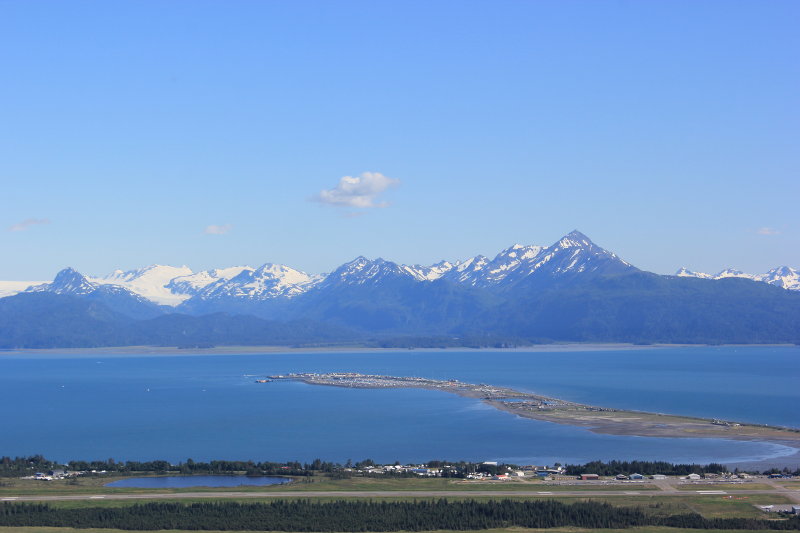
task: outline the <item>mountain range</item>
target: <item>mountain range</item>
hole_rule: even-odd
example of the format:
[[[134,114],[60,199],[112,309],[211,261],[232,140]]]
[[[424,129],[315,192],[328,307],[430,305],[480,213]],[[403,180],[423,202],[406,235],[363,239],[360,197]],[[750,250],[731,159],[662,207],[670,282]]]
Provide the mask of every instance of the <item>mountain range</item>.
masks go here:
[[[797,270],[784,266],[754,277],[730,269],[713,276],[682,269],[672,277],[642,271],[599,245],[575,230],[549,246],[513,245],[491,259],[481,255],[462,261],[444,261],[430,266],[404,265],[381,259],[358,257],[327,274],[311,275],[287,266],[268,263],[256,268],[243,266],[195,272],[188,268],[156,265],[132,271],[116,271],[104,277],[90,277],[65,267],[51,283],[0,285],[6,297],[0,298],[0,347],[89,346],[123,344],[163,344],[174,345],[362,342],[407,343],[409,339],[434,339],[448,343],[468,342],[511,344],[554,341],[635,342],[795,342],[800,340],[800,283]]]
[[[179,308],[186,301],[238,299],[265,300],[298,296],[317,287],[339,283],[364,284],[391,273],[423,282],[441,279],[474,287],[488,287],[513,284],[517,280],[534,275],[542,268],[553,276],[595,271],[599,268],[625,269],[632,265],[592,243],[584,234],[574,231],[551,247],[514,245],[502,251],[492,259],[479,255],[463,261],[444,261],[428,266],[396,264],[379,258],[375,260],[359,257],[328,274],[310,275],[287,266],[267,263],[259,267],[239,266],[195,272],[186,266],[179,267],[155,265],[128,271],[117,270],[103,277],[83,276],[70,268],[59,272],[53,282],[0,282],[0,297],[18,293],[47,291],[63,294],[85,294],[100,287],[124,289],[155,304]],[[800,291],[800,271],[783,265],[763,274],[749,274],[730,268],[713,275],[680,268],[675,276],[707,279],[740,278],[763,282],[786,289]],[[553,267],[549,263],[560,249],[571,249],[575,257],[569,256],[569,263]]]
[[[789,290],[800,291],[800,271],[787,266],[782,266],[770,270],[766,273],[762,274],[749,274],[735,269],[729,268],[721,271],[716,274],[709,274],[691,271],[683,267],[676,272],[676,276],[683,277],[692,277],[704,279],[712,279],[717,280],[727,278],[739,278],[762,282]]]

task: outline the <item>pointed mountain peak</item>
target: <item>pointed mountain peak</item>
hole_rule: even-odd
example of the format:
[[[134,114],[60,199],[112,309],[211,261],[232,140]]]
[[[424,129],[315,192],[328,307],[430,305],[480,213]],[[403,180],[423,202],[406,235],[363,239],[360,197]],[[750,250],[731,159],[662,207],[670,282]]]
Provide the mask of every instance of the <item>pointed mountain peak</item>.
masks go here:
[[[766,282],[772,285],[778,286],[787,289],[800,291],[800,271],[791,267],[785,266],[781,266],[772,269],[765,274],[757,277],[758,280]]]
[[[591,241],[588,236],[587,236],[580,231],[576,229],[571,232],[564,237],[570,238],[586,240]]]
[[[767,273],[767,275],[777,275],[781,276],[796,275],[798,271],[788,266],[782,266],[771,269]]]
[[[85,282],[87,281],[85,277],[73,268],[71,267],[66,267],[58,272],[55,277],[53,283],[55,284],[74,281]]]
[[[359,271],[363,269],[368,265],[372,263],[372,261],[364,256],[360,255],[352,260],[342,264],[331,272],[331,276],[340,276],[349,272],[350,273]]]
[[[416,279],[417,277],[412,268],[389,261],[379,257],[372,260],[360,255],[352,261],[341,266],[332,272],[324,281],[324,285],[328,286],[343,283],[353,285],[373,284],[385,279],[395,278],[393,279],[407,278]]]
[[[57,273],[52,283],[48,284],[44,290],[61,294],[77,294],[75,295],[89,294],[97,289],[97,285],[93,284],[77,271],[71,267],[67,267]]]
[[[362,255],[360,255],[352,260],[341,265],[334,270],[332,274],[339,273],[358,271],[375,262]]]
[[[74,274],[80,275],[80,273],[72,267],[66,267],[57,272],[56,277],[60,275],[76,275]]]
[[[578,230],[573,230],[573,231],[561,238],[556,245],[558,248],[579,248],[590,247],[594,245],[590,238]]]

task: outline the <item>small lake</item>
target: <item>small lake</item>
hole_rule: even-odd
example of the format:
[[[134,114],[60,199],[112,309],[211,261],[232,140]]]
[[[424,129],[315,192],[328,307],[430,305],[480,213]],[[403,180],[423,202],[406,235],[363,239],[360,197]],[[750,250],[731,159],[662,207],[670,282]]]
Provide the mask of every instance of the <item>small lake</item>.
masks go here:
[[[285,484],[291,481],[291,478],[279,477],[255,476],[212,476],[167,476],[127,478],[109,483],[104,486],[118,488],[151,488],[155,489],[178,488],[209,487],[267,486]]]

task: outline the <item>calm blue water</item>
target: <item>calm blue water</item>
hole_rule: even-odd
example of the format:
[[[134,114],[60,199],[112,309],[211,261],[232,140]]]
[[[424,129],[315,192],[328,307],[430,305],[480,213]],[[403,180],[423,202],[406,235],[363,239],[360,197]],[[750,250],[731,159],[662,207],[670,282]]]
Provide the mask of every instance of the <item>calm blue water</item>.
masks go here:
[[[181,460],[185,459],[330,460],[422,461],[437,458],[544,463],[633,458],[736,463],[784,458],[790,466],[800,461],[787,456],[796,450],[776,444],[706,439],[665,439],[600,435],[587,430],[521,418],[490,408],[481,402],[436,391],[412,390],[359,390],[314,386],[291,382],[253,383],[258,378],[272,373],[349,371],[481,382],[513,387],[590,404],[800,427],[800,348],[748,347],[697,347],[585,352],[431,351],[196,356],[46,355],[0,355],[0,455],[26,455],[38,453],[57,459]]]
[[[194,476],[168,476],[128,478],[105,484],[109,487],[144,488],[155,488],[159,489],[170,488],[216,487],[261,486],[284,484],[292,480],[288,478],[275,477],[227,476]]]

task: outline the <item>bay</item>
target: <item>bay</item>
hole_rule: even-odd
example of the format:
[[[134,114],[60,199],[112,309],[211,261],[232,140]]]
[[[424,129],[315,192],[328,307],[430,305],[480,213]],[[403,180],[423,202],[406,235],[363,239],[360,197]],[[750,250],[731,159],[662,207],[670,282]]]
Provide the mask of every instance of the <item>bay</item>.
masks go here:
[[[415,462],[433,459],[500,460],[522,463],[575,463],[598,459],[638,459],[737,464],[797,464],[795,449],[781,444],[711,439],[671,439],[602,435],[584,429],[521,418],[494,409],[477,400],[429,390],[357,390],[315,386],[291,382],[254,383],[257,378],[279,373],[344,371],[489,383],[596,405],[800,427],[800,347],[673,347],[611,350],[463,351],[294,352],[251,355],[163,355],[57,352],[0,355],[0,455],[29,455],[39,453],[54,459],[181,460],[242,459],[282,461],[323,459],[341,462],[369,458],[382,462]]]

